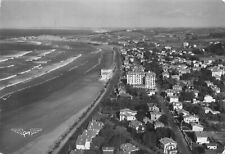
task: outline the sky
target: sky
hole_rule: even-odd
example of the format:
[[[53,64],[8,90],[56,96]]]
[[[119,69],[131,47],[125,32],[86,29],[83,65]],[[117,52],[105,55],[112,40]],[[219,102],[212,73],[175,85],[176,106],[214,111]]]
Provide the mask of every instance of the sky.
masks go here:
[[[89,28],[93,27],[97,28],[106,27],[225,27],[225,0],[0,0],[0,28],[83,28],[87,27]]]

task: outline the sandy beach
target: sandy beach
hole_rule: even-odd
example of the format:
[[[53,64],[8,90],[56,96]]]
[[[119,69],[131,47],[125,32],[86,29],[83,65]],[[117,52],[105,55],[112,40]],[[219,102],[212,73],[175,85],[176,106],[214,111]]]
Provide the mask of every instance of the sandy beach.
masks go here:
[[[1,134],[0,143],[0,152],[6,153],[46,153],[46,151],[62,133],[66,131],[86,108],[91,104],[98,95],[100,90],[104,87],[104,83],[99,81],[99,73],[101,68],[111,67],[113,55],[112,48],[103,47],[103,52],[87,55],[80,58],[72,65],[65,66],[64,70],[51,72],[52,76],[56,76],[60,71],[62,75],[45,83],[19,91],[15,94],[11,94],[6,103],[1,103],[2,108],[1,117],[1,125],[0,130]],[[32,136],[24,137],[11,131],[12,128],[22,128],[26,129],[33,128],[41,128],[44,130]],[[44,77],[32,82],[38,82],[43,81]],[[99,58],[102,53],[102,59],[99,64]]]

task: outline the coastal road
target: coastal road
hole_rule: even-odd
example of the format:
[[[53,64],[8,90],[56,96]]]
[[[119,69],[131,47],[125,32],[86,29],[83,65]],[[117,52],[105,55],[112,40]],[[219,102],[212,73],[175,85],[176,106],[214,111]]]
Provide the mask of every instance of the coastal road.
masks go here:
[[[57,136],[65,130],[56,129],[66,121],[78,113],[83,109],[90,105],[99,93],[100,90],[104,87],[103,83],[99,81],[99,73],[100,69],[110,67],[112,63],[112,51],[110,47],[104,47],[101,53],[97,53],[85,55],[77,60],[77,63],[69,68],[67,67],[62,71],[60,72],[60,76],[43,84],[35,86],[13,94],[5,101],[1,100],[0,104],[1,109],[0,118],[0,152],[5,154],[12,153],[23,153],[25,147],[34,146],[30,144],[35,142],[35,141],[53,132],[57,132],[51,136]],[[42,131],[31,136],[24,137],[10,130],[13,128],[21,128],[28,131],[31,128],[41,128]],[[102,59],[98,59],[102,55]],[[43,143],[46,144],[53,144],[51,143]],[[74,69],[70,70],[73,66]],[[43,147],[37,147],[40,149]]]

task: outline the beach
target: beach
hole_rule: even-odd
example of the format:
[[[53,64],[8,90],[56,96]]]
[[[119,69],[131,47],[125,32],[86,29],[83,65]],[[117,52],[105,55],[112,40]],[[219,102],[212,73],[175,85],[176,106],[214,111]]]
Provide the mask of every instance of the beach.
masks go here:
[[[15,93],[11,93],[5,102],[1,100],[1,124],[0,130],[1,134],[0,143],[0,152],[7,153],[30,153],[30,149],[34,153],[42,153],[54,143],[54,140],[58,138],[70,125],[82,112],[86,108],[92,103],[104,86],[104,83],[99,81],[99,74],[101,68],[111,67],[112,63],[109,59],[113,57],[113,52],[111,47],[102,47],[102,52],[92,53],[84,55],[68,65],[41,77],[31,81],[32,83],[28,82],[20,86],[25,88]],[[25,129],[36,128],[41,128],[42,131],[31,136],[24,137],[9,130],[13,128],[21,128]],[[42,144],[43,148],[36,148]],[[36,150],[44,149],[42,152]],[[99,57],[103,57],[100,60]],[[50,81],[46,81],[47,78]],[[30,85],[36,85],[34,86],[29,86]]]

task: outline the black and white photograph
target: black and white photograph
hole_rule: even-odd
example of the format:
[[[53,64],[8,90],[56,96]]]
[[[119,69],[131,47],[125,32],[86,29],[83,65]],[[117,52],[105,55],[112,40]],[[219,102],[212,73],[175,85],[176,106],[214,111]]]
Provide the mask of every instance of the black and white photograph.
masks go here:
[[[225,154],[225,0],[0,0],[0,154]]]

